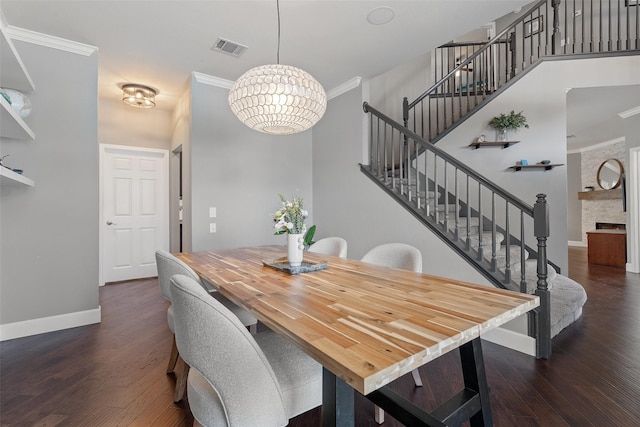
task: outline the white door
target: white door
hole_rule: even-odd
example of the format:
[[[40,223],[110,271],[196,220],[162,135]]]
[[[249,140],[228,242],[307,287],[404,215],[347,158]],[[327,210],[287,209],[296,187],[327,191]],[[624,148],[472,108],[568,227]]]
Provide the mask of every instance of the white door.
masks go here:
[[[102,232],[102,260],[103,282],[109,282],[156,276],[155,250],[160,249],[169,250],[168,191],[168,151],[108,145],[102,145],[102,181],[103,185]]]

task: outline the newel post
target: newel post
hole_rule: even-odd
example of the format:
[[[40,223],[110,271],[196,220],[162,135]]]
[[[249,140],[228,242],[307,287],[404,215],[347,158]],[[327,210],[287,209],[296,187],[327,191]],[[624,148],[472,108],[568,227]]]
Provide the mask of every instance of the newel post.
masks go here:
[[[550,306],[550,294],[547,281],[548,274],[547,267],[547,239],[550,235],[549,222],[549,210],[545,194],[538,194],[536,202],[533,209],[534,229],[534,234],[538,241],[537,274],[538,279],[535,293],[540,299],[540,305],[537,311],[535,326],[536,330],[536,335],[537,357],[548,359],[551,355]]]
[[[552,0],[551,4],[553,9],[553,22],[552,45],[552,55],[560,52],[562,35],[560,31],[560,24],[559,7],[561,3],[561,0]]]
[[[408,98],[404,96],[402,105],[403,113],[403,123],[405,128],[409,127],[408,126],[409,114],[409,107]]]

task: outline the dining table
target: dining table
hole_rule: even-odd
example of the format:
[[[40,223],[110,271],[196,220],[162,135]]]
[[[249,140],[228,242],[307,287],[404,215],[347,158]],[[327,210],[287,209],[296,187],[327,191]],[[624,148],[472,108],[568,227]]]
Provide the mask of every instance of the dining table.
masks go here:
[[[177,257],[193,268],[206,284],[251,313],[264,325],[292,342],[323,366],[322,426],[354,426],[356,391],[405,425],[443,426],[458,425],[469,419],[472,426],[489,426],[493,425],[481,340],[482,334],[534,309],[539,305],[539,297],[478,284],[304,251],[303,267],[313,271],[301,272],[287,268],[286,246],[261,246],[177,253]],[[448,352],[458,349],[465,387],[437,408],[427,411],[391,389],[391,382]],[[429,378],[430,381],[446,381],[446,378]]]

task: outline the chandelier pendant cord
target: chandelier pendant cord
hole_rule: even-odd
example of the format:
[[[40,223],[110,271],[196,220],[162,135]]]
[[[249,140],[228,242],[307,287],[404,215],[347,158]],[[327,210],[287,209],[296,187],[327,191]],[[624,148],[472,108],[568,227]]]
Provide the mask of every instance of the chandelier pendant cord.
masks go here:
[[[280,62],[280,48],[281,28],[280,12],[279,5],[279,0],[276,0],[277,10],[277,24],[278,22],[277,29],[277,62],[276,62],[279,66]]]

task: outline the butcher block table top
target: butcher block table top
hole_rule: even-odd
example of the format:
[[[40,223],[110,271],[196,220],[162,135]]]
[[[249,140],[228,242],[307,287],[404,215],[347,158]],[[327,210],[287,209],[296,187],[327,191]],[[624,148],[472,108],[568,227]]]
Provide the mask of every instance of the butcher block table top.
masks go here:
[[[279,245],[175,254],[233,302],[245,308],[271,329],[289,339],[338,377],[365,396],[418,367],[539,306],[539,297],[434,276],[379,266],[358,261],[305,252],[305,262],[327,261],[327,269],[295,275],[263,265],[263,260],[286,257],[286,247]]]

